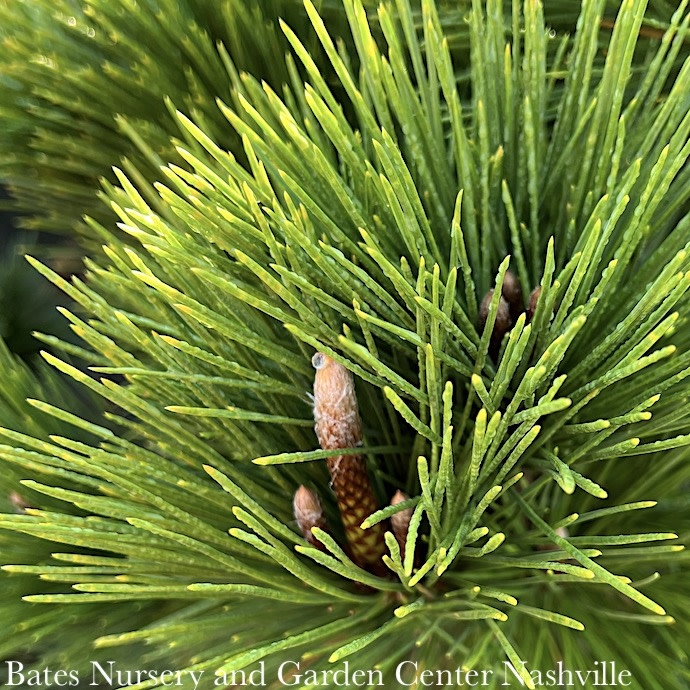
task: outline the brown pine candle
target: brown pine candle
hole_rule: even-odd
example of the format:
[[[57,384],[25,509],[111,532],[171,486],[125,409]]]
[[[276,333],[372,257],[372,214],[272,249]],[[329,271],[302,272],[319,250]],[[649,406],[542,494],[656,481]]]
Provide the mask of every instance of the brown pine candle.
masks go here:
[[[318,495],[314,491],[301,484],[294,495],[293,502],[293,510],[296,522],[307,542],[316,548],[323,549],[321,544],[312,532],[312,527],[317,527],[327,532],[327,524]]]
[[[362,567],[377,572],[381,571],[382,563],[381,558],[385,551],[384,525],[380,523],[365,530],[360,527],[361,523],[379,508],[366,468],[365,458],[360,454],[354,455],[339,455],[326,459],[351,555],[353,561]],[[321,448],[328,449],[353,448],[362,444],[361,424],[352,373],[323,353],[316,353],[311,361],[316,370],[314,385],[314,407],[315,429]]]

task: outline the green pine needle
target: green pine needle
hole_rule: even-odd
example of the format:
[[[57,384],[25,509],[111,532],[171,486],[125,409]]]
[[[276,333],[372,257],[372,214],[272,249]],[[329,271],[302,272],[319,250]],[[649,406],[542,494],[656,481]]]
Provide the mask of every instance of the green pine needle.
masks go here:
[[[282,660],[297,659],[319,674],[347,659],[354,670],[378,669],[390,679],[405,658],[427,669],[478,668],[500,672],[509,661],[527,687],[535,687],[534,668],[591,668],[594,660],[617,660],[640,688],[687,687],[687,565],[690,337],[688,224],[690,135],[687,1],[674,8],[631,0],[614,9],[601,0],[551,10],[533,2],[472,1],[459,10],[439,0],[385,2],[379,7],[356,0],[261,5],[227,0],[214,7],[188,0],[168,15],[143,1],[125,22],[114,2],[11,11],[1,6],[6,67],[0,94],[33,88],[2,107],[18,144],[0,143],[17,156],[3,167],[21,205],[32,205],[63,231],[89,216],[81,231],[90,250],[83,278],[66,279],[33,258],[29,261],[73,300],[63,311],[81,345],[43,335],[50,372],[35,376],[0,348],[6,382],[0,395],[4,512],[0,517],[7,589],[0,607],[14,639],[0,644],[3,657],[37,649],[41,665],[75,657],[80,668],[116,647],[136,663],[205,672],[203,683],[263,664],[274,688]],[[343,452],[317,449],[310,395],[315,349],[325,353],[354,374],[364,430],[362,447],[381,508],[362,523],[384,528],[386,576],[365,570],[345,545],[324,459]],[[319,490],[327,523],[312,529],[318,546],[305,542],[293,516],[292,497],[299,484]],[[76,602],[79,635],[55,653],[45,642]],[[24,168],[46,170],[45,195],[37,195]],[[393,535],[395,519],[408,516],[407,534]],[[254,24],[261,33],[256,52],[246,46]],[[38,21],[26,37],[18,29],[35,14]],[[410,497],[386,508],[398,489]],[[154,687],[162,681],[149,678],[130,687]]]

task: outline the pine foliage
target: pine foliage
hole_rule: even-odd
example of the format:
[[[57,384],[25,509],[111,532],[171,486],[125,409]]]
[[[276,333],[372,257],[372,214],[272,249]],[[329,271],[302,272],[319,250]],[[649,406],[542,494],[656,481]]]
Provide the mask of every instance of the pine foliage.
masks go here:
[[[125,151],[138,151],[102,187],[109,209],[86,219],[91,245],[103,245],[86,260],[87,277],[68,282],[34,259],[32,263],[75,302],[65,313],[83,348],[43,336],[54,352],[43,355],[54,368],[104,402],[98,419],[45,391],[9,388],[3,406],[31,396],[34,413],[4,419],[2,462],[38,499],[39,508],[0,516],[13,589],[57,616],[98,617],[104,631],[80,628],[100,650],[122,649],[140,663],[205,671],[202,687],[213,687],[213,676],[265,663],[269,679],[285,659],[301,659],[317,672],[347,660],[353,668],[391,670],[405,658],[425,668],[501,668],[505,659],[538,668],[591,668],[593,660],[616,659],[645,690],[687,686],[690,595],[687,582],[689,412],[690,132],[687,1],[681,3],[663,28],[646,18],[644,0],[623,2],[603,46],[603,0],[585,0],[573,37],[551,30],[538,3],[473,2],[464,15],[472,59],[464,64],[443,3],[384,3],[375,11],[357,0],[343,0],[338,26],[350,26],[345,42],[308,0],[303,11],[279,24],[291,57],[270,83],[222,49],[207,62],[209,89],[157,80],[160,92],[138,83],[160,110],[165,95],[177,130],[170,142],[159,118],[118,121],[128,137],[93,149],[94,173]],[[293,523],[292,495],[300,483],[320,490],[330,525],[339,522],[321,451],[316,450],[310,392],[313,352],[322,351],[354,373],[364,425],[364,448],[382,507],[399,488],[412,498],[368,517],[367,526],[413,507],[404,554],[389,534],[388,578],[367,573],[350,560],[338,535],[317,534],[325,550],[307,545]],[[524,305],[539,285],[534,314],[521,313],[497,347],[494,330],[508,270],[519,279]],[[18,627],[23,615],[14,595],[2,597]],[[187,50],[214,43],[191,30]],[[72,213],[55,206],[66,227]],[[83,644],[82,661],[95,655]]]

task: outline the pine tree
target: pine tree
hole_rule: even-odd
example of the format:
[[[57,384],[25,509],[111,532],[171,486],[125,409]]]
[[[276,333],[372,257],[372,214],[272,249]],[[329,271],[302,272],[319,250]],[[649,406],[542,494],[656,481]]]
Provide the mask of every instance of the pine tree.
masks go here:
[[[422,669],[494,670],[487,687],[500,687],[509,661],[528,687],[539,686],[539,669],[592,669],[597,661],[614,661],[643,690],[687,687],[688,581],[689,384],[690,70],[687,2],[561,3],[553,16],[535,2],[383,2],[266,3],[175,1],[164,12],[153,1],[0,3],[4,42],[2,172],[33,227],[80,232],[85,273],[67,280],[43,261],[28,259],[72,301],[61,310],[81,344],[43,333],[45,362],[31,369],[1,347],[4,386],[0,392],[3,586],[0,655],[29,669],[70,668],[88,678],[91,662],[114,660],[122,671],[177,669],[191,689],[191,671],[204,673],[199,688],[263,667],[272,688],[283,666],[285,681],[306,688],[310,672],[377,670],[395,688],[395,668],[408,659]],[[146,688],[163,682],[131,675],[118,684]]]

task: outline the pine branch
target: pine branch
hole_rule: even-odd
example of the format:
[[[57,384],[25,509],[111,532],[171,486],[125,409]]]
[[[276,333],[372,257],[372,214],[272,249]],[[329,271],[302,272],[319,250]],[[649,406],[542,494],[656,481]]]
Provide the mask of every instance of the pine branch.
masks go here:
[[[273,678],[282,659],[307,654],[315,671],[341,659],[390,674],[400,659],[413,658],[426,668],[451,668],[453,658],[487,669],[526,657],[531,670],[565,660],[570,667],[589,668],[593,658],[620,659],[644,688],[677,687],[687,680],[682,644],[689,593],[682,577],[688,524],[688,358],[688,157],[690,150],[685,3],[665,28],[647,19],[642,0],[621,6],[602,60],[599,21],[606,3],[586,1],[574,39],[555,42],[538,3],[505,10],[497,0],[474,4],[467,20],[472,60],[463,63],[441,2],[383,4],[376,17],[359,0],[343,0],[351,50],[341,49],[319,10],[306,1],[310,32],[281,26],[293,55],[284,84],[268,85],[227,59],[193,63],[234,90],[212,117],[190,97],[196,92],[210,113],[212,100],[188,83],[184,96],[159,82],[176,107],[174,153],[158,149],[165,128],[148,140],[135,125],[122,126],[141,156],[116,169],[101,196],[120,220],[116,228],[104,212],[88,224],[104,247],[88,258],[86,279],[69,282],[35,261],[31,261],[78,305],[63,312],[82,341],[87,372],[62,355],[44,354],[54,368],[103,400],[104,419],[85,419],[48,393],[28,393],[60,429],[49,436],[13,417],[3,431],[2,462],[18,468],[39,500],[37,509],[0,518],[13,543],[29,538],[65,544],[65,553],[40,563],[31,556],[11,571],[55,581],[56,589],[29,592],[32,601],[57,605],[168,601],[155,624],[133,616],[130,632],[109,631],[96,645],[152,644],[160,664],[174,648],[179,667],[229,673],[262,661]],[[379,511],[370,503],[360,531],[384,531],[388,520],[405,512],[406,535],[386,534],[380,573],[350,552],[337,525],[347,495],[329,493],[326,465],[353,449],[371,471],[371,490],[384,506],[398,489],[411,497]],[[350,373],[359,401],[363,433],[318,451],[312,424],[313,352]],[[328,532],[315,523],[309,544],[293,518],[293,494],[301,484],[319,488]],[[649,40],[654,48],[642,74],[637,36],[652,26],[665,32]],[[194,28],[189,50],[209,44]],[[168,161],[155,185],[149,165]]]

